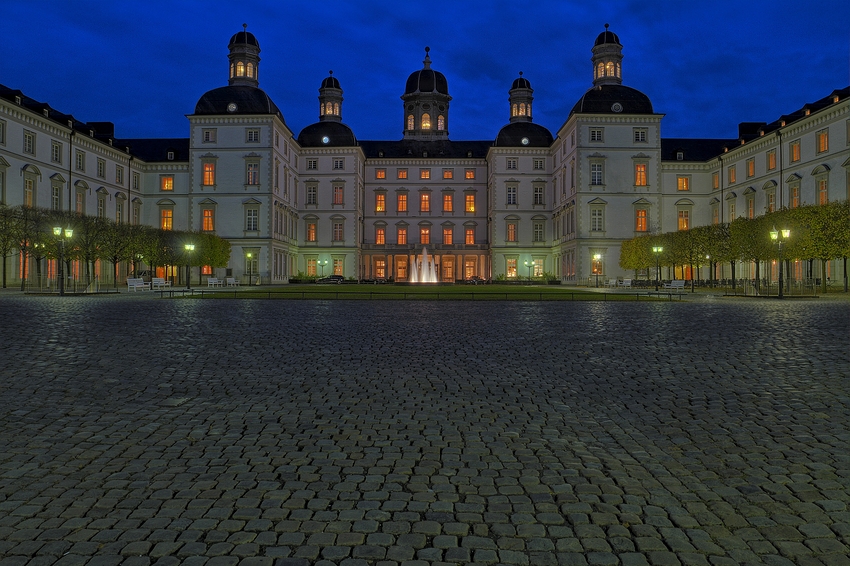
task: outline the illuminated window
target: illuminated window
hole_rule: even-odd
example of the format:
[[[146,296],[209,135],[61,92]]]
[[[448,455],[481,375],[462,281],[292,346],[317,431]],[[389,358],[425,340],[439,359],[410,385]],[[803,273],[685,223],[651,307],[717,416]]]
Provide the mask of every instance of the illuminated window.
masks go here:
[[[603,140],[604,128],[590,128],[590,142],[601,142],[605,140]]]
[[[343,275],[344,262],[342,258],[335,257],[333,260],[333,275]]]
[[[407,262],[407,258],[402,256],[402,257],[395,257],[396,271],[396,278],[400,280],[408,278],[407,269],[408,264]]]
[[[719,187],[719,173],[715,171],[712,175],[712,185],[713,189],[718,189]]]
[[[647,143],[647,128],[633,128],[633,139],[635,143]]]
[[[635,232],[644,232],[648,231],[647,214],[647,209],[636,209],[635,224]]]
[[[318,159],[307,159],[306,162],[306,166],[307,170],[317,170],[318,168]]]
[[[753,219],[755,214],[754,199],[751,195],[746,201],[747,207],[747,218]]]
[[[85,196],[84,189],[77,189],[75,195],[75,211],[79,214],[85,214]]]
[[[407,193],[397,193],[397,212],[407,212],[408,209],[407,204]]]
[[[533,169],[536,170],[543,170],[545,167],[545,159],[539,159],[535,158],[534,160],[533,158]]]
[[[250,162],[246,164],[246,184],[251,185],[259,185],[259,163],[254,162]]]
[[[163,230],[172,230],[173,226],[173,210],[169,208],[161,208],[161,213],[160,228]]]
[[[376,196],[376,212],[386,212],[386,195],[382,193],[378,193],[374,196]]]
[[[453,169],[443,169],[443,179],[453,179]]]
[[[506,242],[516,242],[518,234],[517,224],[517,220],[508,220],[506,224]]]
[[[23,152],[28,154],[35,155],[35,141],[36,137],[35,133],[25,130],[23,134]]]
[[[470,213],[475,212],[475,194],[465,194],[465,212]]]
[[[728,172],[728,181],[731,185],[732,184],[736,183],[736,165],[735,167],[734,165],[729,167]]]
[[[791,162],[796,162],[800,161],[801,157],[801,149],[800,142],[801,141],[797,140],[790,143],[790,158]]]
[[[237,76],[241,77],[245,75],[245,67],[244,62],[240,61],[236,63]]]
[[[690,187],[690,178],[685,176],[677,176],[677,191],[689,191]]]
[[[344,201],[344,193],[343,186],[339,185],[333,185],[333,205],[343,205]]]
[[[800,189],[799,185],[793,185],[789,187],[790,199],[790,208],[796,208],[800,206]]]
[[[506,274],[507,278],[517,278],[517,258],[506,258]]]
[[[414,116],[412,115],[408,115],[407,118],[407,130],[413,130],[414,128]]]
[[[382,258],[376,258],[375,261],[375,276],[379,279],[384,279],[386,276],[386,260]]]
[[[767,212],[769,213],[775,211],[775,194],[772,190],[766,194],[767,204]]]
[[[591,275],[601,275],[603,272],[603,265],[602,261],[601,254],[593,254],[591,257]]]
[[[518,160],[515,158],[507,158],[506,163],[506,168],[510,170],[514,170],[518,169]]]
[[[420,227],[420,244],[430,244],[430,227]]]
[[[311,276],[316,276],[318,272],[317,269],[318,260],[315,258],[307,258],[306,265],[307,271],[307,275],[313,277]]]
[[[465,179],[475,179],[475,170],[473,169],[465,169]]]
[[[211,186],[215,185],[216,181],[216,168],[215,163],[211,162],[203,163],[203,186]]]
[[[822,153],[828,151],[828,130],[824,129],[817,132],[816,135],[816,147],[817,153]]]
[[[465,228],[465,245],[475,245],[475,228]]]
[[[375,178],[378,179],[385,179],[386,177],[386,169],[384,168],[380,168],[375,170]]]
[[[452,245],[453,241],[453,228],[443,228],[443,245]]]
[[[420,179],[430,179],[430,169],[420,169]]]
[[[591,216],[591,231],[598,232],[604,231],[604,210],[602,207],[596,206],[590,210]]]
[[[736,206],[734,201],[730,201],[728,205],[729,215],[729,220],[730,222],[736,218]]]
[[[336,170],[340,170],[344,169],[344,158],[334,158],[333,161],[333,169]]]
[[[591,185],[604,185],[603,167],[603,163],[593,163],[590,165],[591,171]]]
[[[430,129],[431,129],[431,121],[430,116],[428,113],[424,113],[421,118],[421,129],[425,130]]]
[[[375,243],[381,245],[385,244],[385,227],[376,227],[375,232]]]
[[[55,163],[61,163],[62,151],[62,147],[61,143],[56,141],[51,141],[51,161]]]
[[[767,169],[772,170],[776,169],[776,150],[772,150],[767,153]]]
[[[748,178],[756,176],[755,175],[755,162],[753,158],[751,158],[746,161],[747,172],[747,176]]]
[[[215,230],[214,215],[214,209],[202,209],[202,230],[205,231],[210,232]]]
[[[259,209],[251,207],[246,209],[246,214],[245,231],[258,231],[258,221]]]
[[[511,205],[517,205],[517,186],[512,185],[506,187],[506,204]]]
[[[313,220],[308,220],[306,224],[306,242],[317,242],[317,223]]]
[[[318,187],[315,185],[308,185],[306,188],[306,205],[317,205],[317,197]]]
[[[678,210],[678,230],[685,231],[689,229],[689,210]]]
[[[430,212],[430,193],[424,192],[420,194],[420,212]]]
[[[162,191],[173,191],[174,185],[174,177],[170,175],[165,175],[160,177],[160,187]]]
[[[407,245],[407,228],[403,227],[399,227],[397,230],[397,243],[400,245]]]
[[[605,67],[606,71],[606,76],[612,77],[615,76],[615,68],[614,63],[609,61],[610,62],[607,62]]]
[[[398,169],[397,172],[397,178],[400,179],[407,179],[408,177],[408,173],[407,169]]]
[[[828,180],[825,176],[817,179],[816,181],[818,197],[818,204],[823,205],[828,203]]]
[[[437,130],[440,131],[444,131],[445,129],[445,118],[443,115],[439,115],[437,121]]]
[[[334,221],[332,225],[332,233],[333,241],[343,241],[343,221]]]
[[[35,189],[34,191],[35,184],[33,178],[24,178],[24,196],[23,203],[25,207],[32,208],[35,203]]]
[[[453,212],[453,195],[450,193],[443,193],[443,212]]]
[[[640,163],[635,165],[635,186],[647,186],[647,165]]]
[[[719,207],[716,205],[712,207],[712,224],[715,225],[719,224]]]

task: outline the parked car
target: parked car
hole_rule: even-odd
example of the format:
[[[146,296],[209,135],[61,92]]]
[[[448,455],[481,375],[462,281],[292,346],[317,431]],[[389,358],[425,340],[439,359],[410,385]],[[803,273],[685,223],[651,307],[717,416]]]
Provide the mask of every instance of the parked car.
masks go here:
[[[317,283],[324,284],[322,283],[333,284],[339,284],[343,283],[344,277],[340,275],[331,275],[317,280]]]
[[[485,281],[482,277],[478,276],[472,276],[466,280],[466,283],[475,285],[479,284],[483,284],[486,282]]]

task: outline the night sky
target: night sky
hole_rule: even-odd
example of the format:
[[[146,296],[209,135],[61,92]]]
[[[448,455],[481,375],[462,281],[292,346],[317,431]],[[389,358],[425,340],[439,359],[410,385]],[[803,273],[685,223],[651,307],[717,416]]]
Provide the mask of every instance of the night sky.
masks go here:
[[[318,87],[331,68],[344,89],[343,118],[359,139],[402,139],[402,94],[409,74],[421,68],[426,44],[431,50],[432,68],[446,75],[451,96],[449,135],[453,140],[491,140],[508,120],[508,89],[521,70],[534,88],[534,121],[557,133],[576,101],[592,85],[591,47],[606,22],[623,43],[623,83],[649,95],[656,113],[666,114],[661,126],[663,137],[736,138],[739,121],[771,121],[850,83],[850,3],[831,0],[608,1],[542,0],[510,1],[342,1],[324,0],[164,1],[2,0],[0,82],[82,121],[114,121],[118,138],[153,137],[188,137],[188,116],[204,92],[227,84],[229,38],[246,23],[261,45],[260,85],[277,104],[294,134],[318,119]]]

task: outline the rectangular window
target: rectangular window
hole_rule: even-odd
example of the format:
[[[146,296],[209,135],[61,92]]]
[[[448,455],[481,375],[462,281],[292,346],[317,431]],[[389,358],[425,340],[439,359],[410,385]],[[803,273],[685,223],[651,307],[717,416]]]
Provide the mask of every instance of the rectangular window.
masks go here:
[[[591,231],[599,232],[604,231],[604,212],[602,208],[593,208],[591,211]]]
[[[202,139],[203,143],[214,143],[216,140],[216,129],[203,129],[202,132]]]
[[[443,245],[453,245],[453,228],[443,228]]]
[[[132,187],[135,191],[139,189],[140,181],[140,177],[139,173],[133,171],[132,176]]]
[[[604,178],[603,177],[603,165],[600,163],[592,163],[590,167],[591,167],[591,185],[603,185]]]
[[[754,199],[754,197],[747,198],[747,218],[752,219],[754,218]]]
[[[209,162],[203,164],[203,186],[214,186],[216,181],[216,168],[215,163]]]
[[[258,143],[260,140],[260,129],[250,128],[246,130],[246,142],[251,143]]]
[[[790,193],[790,207],[795,208],[799,207],[800,203],[800,190],[799,186],[795,185],[790,187],[789,191]]]
[[[306,192],[306,205],[317,205],[317,186],[314,185],[310,185],[306,187],[307,194]]]
[[[25,130],[23,134],[23,152],[28,154],[35,155],[35,133]]]
[[[506,163],[506,168],[509,170],[514,170],[518,169],[518,160],[515,158],[507,158]]]
[[[474,228],[465,228],[465,245],[475,245],[475,232]]]
[[[730,222],[736,218],[736,210],[735,203],[733,202],[729,202],[729,220]]]
[[[543,170],[545,167],[545,159],[540,158],[540,159],[536,158],[534,159],[533,160],[533,169],[536,170]]]
[[[344,168],[344,158],[334,158],[333,161],[333,169],[336,170],[343,170]]]
[[[317,270],[318,260],[315,258],[308,258],[306,262],[307,274],[309,276],[317,276]]]
[[[75,166],[76,170],[81,171],[85,171],[85,152],[76,149],[75,156]]]
[[[398,169],[397,172],[397,179],[407,179],[408,177],[408,173],[407,169]]]
[[[637,209],[635,219],[635,232],[645,232],[648,230],[647,217],[647,209]]]
[[[767,212],[774,212],[775,210],[775,193],[771,192],[770,192],[766,194],[767,200]]]
[[[104,159],[98,158],[96,163],[97,167],[96,166],[97,172],[96,170],[97,177],[101,178],[105,178],[106,163]]]
[[[318,159],[308,159],[307,158],[306,163],[307,170],[317,170],[318,168]]]
[[[375,170],[375,178],[378,179],[386,179],[386,169],[384,168],[380,168]]]
[[[116,165],[116,175],[115,180],[116,184],[123,184],[124,170],[123,166]]]
[[[25,207],[32,208],[34,205],[35,198],[34,197],[34,181],[30,178],[26,178],[24,181],[24,196],[23,203]]]
[[[506,242],[517,242],[517,223],[513,221],[507,223],[506,228]]]
[[[506,203],[509,205],[517,205],[517,186],[507,186],[506,189]]]
[[[689,210],[678,210],[678,230],[684,231],[689,229]]]
[[[333,185],[333,205],[344,205],[344,190],[343,186],[339,185]]]
[[[829,148],[828,137],[828,129],[817,131],[816,136],[816,145],[817,153],[827,152]]]
[[[465,194],[465,212],[470,213],[475,212],[475,194]]]
[[[475,170],[473,169],[465,169],[465,179],[475,179]]]
[[[755,162],[753,158],[751,158],[746,161],[747,173],[747,177],[750,178],[755,176]]]
[[[801,141],[797,140],[790,143],[790,158],[791,162],[797,162],[801,160],[801,149],[800,142]]]
[[[397,243],[400,245],[407,245],[407,228],[397,228]]]
[[[590,142],[603,142],[603,136],[604,128],[590,128]]]
[[[517,278],[517,258],[506,258],[506,274],[507,278]]]
[[[60,190],[61,190],[59,186],[54,185],[52,188],[52,193],[51,206],[52,210],[60,210],[61,206],[61,201]]]
[[[635,164],[635,186],[647,186],[647,178],[646,174],[647,170],[647,164]]]
[[[826,177],[817,178],[816,182],[818,195],[818,205],[824,205],[828,203],[828,181]]]
[[[443,212],[453,212],[453,195],[450,193],[445,193],[443,196]]]
[[[430,228],[426,227],[420,227],[420,244],[430,244]]]
[[[712,224],[715,225],[719,224],[719,207],[715,205],[712,209]]]
[[[425,192],[420,194],[420,212],[430,212],[430,193]]]
[[[407,203],[407,193],[397,193],[397,212],[407,212],[408,208]]]
[[[420,170],[420,179],[422,179],[426,180],[431,178],[431,173],[430,169],[424,168]]]
[[[343,241],[343,223],[339,221],[335,221],[332,225],[332,233],[333,241]]]
[[[376,244],[380,244],[381,245],[385,244],[385,228],[383,227],[377,227],[375,233],[375,240]]]
[[[161,219],[160,228],[163,230],[172,230],[173,224],[173,209],[161,209]]]
[[[317,236],[317,226],[316,222],[312,221],[308,221],[306,225],[306,242],[316,242]]]
[[[375,208],[376,212],[386,212],[386,195],[382,193],[378,193],[375,195],[376,199],[376,206]]]
[[[343,275],[344,263],[343,259],[335,257],[333,260],[333,275]]]
[[[202,230],[205,231],[210,232],[214,231],[215,227],[214,218],[214,209],[202,209]]]
[[[116,213],[115,222],[118,224],[122,223],[123,217],[123,202],[119,200],[116,204]]]
[[[81,190],[77,190],[75,194],[75,211],[79,214],[84,214],[85,210],[84,194]],[[170,217],[170,210],[169,212],[169,219]]]
[[[533,205],[544,205],[544,187],[540,186],[533,186]]]
[[[533,242],[538,242],[536,243],[544,242],[544,222],[540,221],[535,221],[533,224]]]
[[[443,169],[443,179],[453,179],[453,169]]]
[[[170,175],[164,175],[160,177],[160,189],[163,191],[173,191],[174,187],[174,177]]]
[[[689,181],[691,181],[689,177],[678,176],[677,179],[677,191],[689,191],[690,187]]]
[[[633,128],[633,138],[635,143],[647,143],[647,128]]]
[[[770,150],[767,154],[767,170],[771,171],[772,170],[776,169],[776,150]]]
[[[737,178],[736,173],[736,165],[735,167],[734,165],[729,167],[728,172],[728,181],[731,185],[732,184],[736,183]]]
[[[246,210],[246,231],[258,231],[258,209],[250,208]]]
[[[6,123],[4,120],[0,120],[0,145],[5,145],[6,143]]]
[[[259,163],[246,163],[246,184],[251,185],[259,185]]]
[[[105,198],[99,196],[97,204],[97,211],[96,216],[99,218],[105,218],[105,207],[106,205]]]
[[[712,186],[714,190],[719,189],[719,173],[715,171],[712,175]]]
[[[55,163],[62,163],[62,144],[57,141],[51,141],[51,161]]]

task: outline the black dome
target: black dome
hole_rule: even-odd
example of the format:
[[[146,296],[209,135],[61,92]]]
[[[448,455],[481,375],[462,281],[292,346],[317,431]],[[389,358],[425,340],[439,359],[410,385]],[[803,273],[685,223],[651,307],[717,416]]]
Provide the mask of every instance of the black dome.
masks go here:
[[[529,81],[523,77],[519,77],[514,81],[512,85],[511,90],[516,89],[532,89]]]
[[[327,88],[337,89],[341,90],[340,83],[336,78],[331,75],[323,80],[320,88],[324,89]]]
[[[326,121],[312,124],[304,128],[299,134],[297,138],[299,144],[303,147],[326,147],[343,146],[348,147],[357,145],[356,139],[351,129],[346,125],[340,122]],[[323,139],[327,137],[327,144]]]
[[[246,44],[256,46],[259,50],[259,44],[255,37],[252,33],[246,31],[242,31],[237,33],[232,36],[227,47],[231,47],[235,44]]]
[[[440,72],[429,69],[422,69],[411,74],[407,80],[405,94],[410,94],[419,92],[424,93],[429,93],[434,92],[448,95],[447,81],[444,75]]]
[[[550,147],[553,141],[553,137],[549,130],[542,126],[529,122],[516,122],[504,126],[499,132],[495,141],[495,146],[504,147]],[[523,143],[523,139],[527,139],[527,143]]]
[[[606,30],[599,35],[595,41],[594,46],[598,46],[604,44],[614,44],[622,46],[617,35],[615,33],[608,31],[606,24]]]
[[[621,85],[599,85],[590,89],[580,98],[571,111],[570,115],[575,113],[624,114],[653,114],[651,101],[645,94],[635,89]]]
[[[242,114],[277,114],[283,119],[279,109],[263,90],[255,87],[239,85],[241,86],[228,86],[215,89],[204,94],[197,103],[195,110],[195,115]],[[237,106],[231,112],[227,107],[232,103]]]

